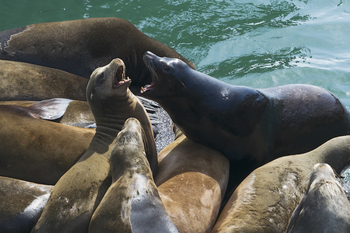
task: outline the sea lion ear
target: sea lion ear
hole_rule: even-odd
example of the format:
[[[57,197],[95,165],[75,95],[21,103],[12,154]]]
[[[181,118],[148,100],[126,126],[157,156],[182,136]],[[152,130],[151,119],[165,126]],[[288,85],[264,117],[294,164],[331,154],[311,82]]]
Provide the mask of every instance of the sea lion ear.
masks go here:
[[[27,107],[26,108],[26,109],[30,115],[34,116],[32,117],[48,120],[54,120],[59,118],[63,116],[66,111],[67,108],[72,100],[63,98],[56,98],[52,99],[44,100]]]

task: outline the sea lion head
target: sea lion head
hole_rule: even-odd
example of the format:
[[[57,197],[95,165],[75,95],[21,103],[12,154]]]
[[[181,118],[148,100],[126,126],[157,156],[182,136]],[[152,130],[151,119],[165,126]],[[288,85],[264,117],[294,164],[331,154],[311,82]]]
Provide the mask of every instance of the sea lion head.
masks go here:
[[[148,51],[143,56],[144,63],[149,70],[152,76],[152,83],[141,88],[141,95],[154,100],[163,99],[169,96],[173,97],[182,93],[186,88],[186,78],[190,70],[192,70],[186,63],[177,58],[159,57],[152,53]]]
[[[136,118],[131,117],[126,120],[121,131],[118,134],[116,142],[119,146],[129,145],[133,145],[137,146],[134,148],[139,149],[141,144],[143,146],[145,137],[142,126],[138,119]],[[119,148],[117,146],[115,149]]]
[[[135,118],[131,117],[126,120],[121,131],[117,135],[113,149],[111,155],[112,176],[114,180],[118,179],[123,173],[127,169],[140,170],[142,166],[138,167],[138,166],[127,167],[133,164],[138,164],[141,156],[149,169],[145,171],[151,173],[150,167],[146,157],[147,145],[147,139],[142,126],[140,122]]]
[[[94,115],[102,110],[106,112],[111,111],[116,112],[111,109],[115,100],[122,99],[128,95],[129,89],[131,82],[130,78],[126,78],[125,71],[125,66],[122,60],[117,58],[112,60],[108,65],[95,69],[91,75],[89,82],[87,86],[86,97]]]
[[[313,171],[312,171],[309,183],[308,188],[306,193],[313,189],[317,186],[320,186],[329,182],[335,183],[340,188],[338,189],[342,189],[339,183],[336,178],[336,176],[333,169],[328,164],[324,163],[318,163],[313,167]]]

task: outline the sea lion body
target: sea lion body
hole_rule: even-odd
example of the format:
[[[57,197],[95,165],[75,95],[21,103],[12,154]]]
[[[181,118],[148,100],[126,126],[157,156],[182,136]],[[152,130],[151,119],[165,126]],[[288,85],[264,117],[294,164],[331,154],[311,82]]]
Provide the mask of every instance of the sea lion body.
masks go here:
[[[302,200],[295,210],[291,218],[286,233],[300,233],[305,232],[314,233],[318,232],[337,233],[343,233],[350,232],[350,204],[345,193],[342,188],[341,184],[338,182],[332,169],[328,164],[316,164],[311,175],[308,188]]]
[[[85,19],[35,24],[0,32],[0,59],[25,62],[58,69],[63,70],[81,76],[85,78],[89,78],[91,74],[97,67],[101,67],[108,63],[113,59],[117,57],[123,60],[126,66],[126,75],[133,80],[133,86],[142,86],[148,83],[151,79],[149,71],[145,67],[141,58],[146,51],[152,51],[163,56],[175,57],[183,60],[195,69],[194,64],[184,58],[174,50],[154,39],[147,36],[140,31],[131,23],[126,20],[118,18],[91,18]]]
[[[0,179],[0,193],[1,197],[0,206],[0,232],[5,233],[20,233],[29,232],[33,227],[39,218],[52,190],[53,186],[49,185],[44,185],[25,181],[1,176]]]
[[[61,70],[20,62],[0,60],[0,101],[9,100],[42,100],[54,98],[65,98],[77,100],[86,100],[85,90],[88,80],[84,78]]]
[[[89,233],[98,232],[98,233],[117,232],[178,232],[178,231],[168,215],[159,196],[158,191],[153,179],[149,164],[146,158],[143,141],[147,139],[142,134],[142,127],[137,119],[133,118],[129,118],[124,124],[124,128],[118,135],[113,149],[111,155],[111,167],[112,183],[97,208],[92,217],[89,228]]]
[[[120,131],[126,119],[133,117],[139,119],[145,131],[147,139],[151,138],[148,143],[146,153],[151,165],[153,174],[156,174],[158,162],[156,150],[153,138],[153,134],[150,122],[145,110],[128,88],[131,80],[125,78],[125,67],[123,61],[119,59],[114,59],[108,65],[96,69],[92,74],[86,92],[88,101],[95,118],[97,127],[96,132],[88,148],[81,158],[66,172],[56,184],[38,222],[31,232],[72,232],[76,233],[80,232],[85,233],[88,231],[89,222],[94,211],[110,185],[111,181],[110,174],[110,156],[113,146],[113,142]]]
[[[255,168],[280,156],[310,151],[328,140],[335,137],[348,134],[350,130],[350,123],[348,111],[333,94],[326,90],[315,86],[296,84],[263,89],[257,89],[241,86],[230,85],[207,75],[194,70],[178,59],[159,57],[150,52],[145,52],[144,60],[152,75],[153,82],[141,91],[141,95],[157,102],[167,111],[174,122],[189,139],[219,151],[232,161],[231,165],[237,165],[234,170],[241,174],[240,181]]]
[[[55,184],[64,173],[69,170],[84,153],[88,147],[95,133],[95,129],[87,129],[64,125],[40,119],[46,113],[38,108],[34,108],[33,105],[29,107],[21,107],[10,105],[0,105],[0,175],[44,184]],[[56,111],[53,115],[49,114],[45,117],[51,117],[57,113]],[[45,105],[48,107],[53,105]]]
[[[287,228],[289,220],[293,212],[300,202],[307,188],[309,178],[315,164],[320,163],[327,163],[339,173],[346,167],[350,160],[350,136],[342,136],[330,140],[320,146],[312,151],[302,154],[286,156],[276,159],[256,169],[243,180],[236,189],[223,209],[211,233],[235,233],[247,232],[254,233],[272,233],[285,232]],[[325,211],[328,206],[324,205]],[[324,220],[325,225],[328,220]]]
[[[220,153],[216,151],[192,141],[182,135],[177,139],[162,150],[159,154],[159,171],[155,181],[158,187],[158,190],[163,203],[169,215],[179,231],[183,233],[202,232],[209,232],[213,226],[218,216],[220,207],[225,193],[229,176],[229,162],[227,158]]]

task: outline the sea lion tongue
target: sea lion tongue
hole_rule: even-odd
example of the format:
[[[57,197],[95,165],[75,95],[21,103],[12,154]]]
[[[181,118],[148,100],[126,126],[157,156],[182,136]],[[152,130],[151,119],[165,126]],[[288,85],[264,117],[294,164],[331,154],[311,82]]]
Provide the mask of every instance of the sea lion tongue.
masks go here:
[[[125,78],[125,74],[123,66],[119,66],[117,70],[116,74],[113,80],[112,87],[114,89],[118,88],[118,87],[127,82],[132,81],[128,78],[130,77]]]

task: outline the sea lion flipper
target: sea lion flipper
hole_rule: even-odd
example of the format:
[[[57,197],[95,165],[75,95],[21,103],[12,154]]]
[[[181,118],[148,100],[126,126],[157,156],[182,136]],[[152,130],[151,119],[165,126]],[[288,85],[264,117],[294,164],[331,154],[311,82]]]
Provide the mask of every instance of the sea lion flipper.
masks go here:
[[[34,117],[47,120],[54,120],[59,118],[63,116],[66,111],[67,108],[72,100],[63,98],[54,98],[52,99],[44,100],[34,104],[29,107],[27,107],[28,112]]]

